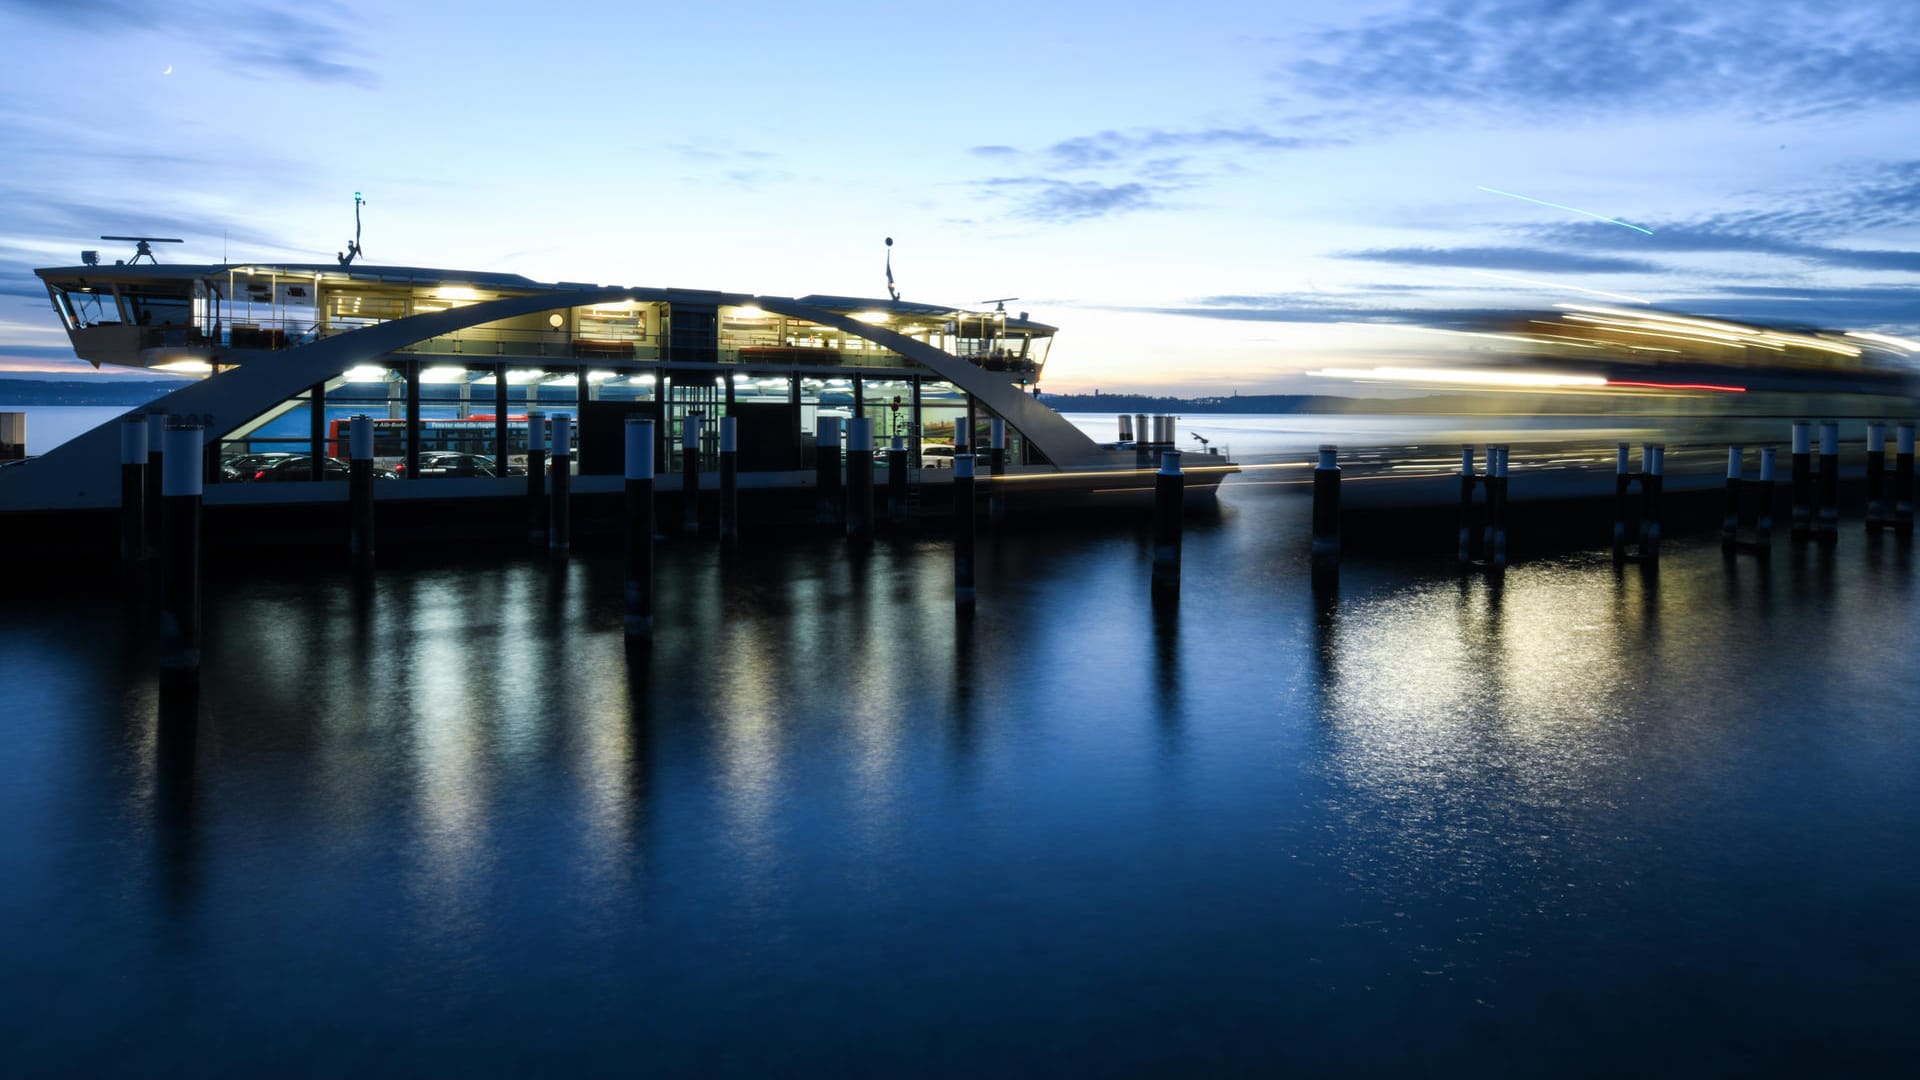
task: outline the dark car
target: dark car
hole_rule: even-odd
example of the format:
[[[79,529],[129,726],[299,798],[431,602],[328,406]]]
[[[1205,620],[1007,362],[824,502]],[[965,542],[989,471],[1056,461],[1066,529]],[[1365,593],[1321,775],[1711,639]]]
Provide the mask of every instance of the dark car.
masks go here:
[[[427,451],[420,455],[419,474],[422,478],[437,477],[494,477],[498,475],[492,457],[469,453],[453,451]],[[509,467],[509,475],[523,475],[525,470]],[[398,470],[404,473],[404,466]]]
[[[312,478],[312,458],[308,455],[278,456],[257,468],[249,479],[257,482],[276,481],[306,481]],[[351,468],[348,462],[336,458],[328,457],[323,459],[322,476],[324,480],[349,480],[351,475]],[[393,470],[376,466],[373,471],[375,479],[394,479],[397,475]]]
[[[298,456],[291,452],[263,452],[244,454],[223,458],[220,463],[221,477],[222,482],[244,482],[254,480],[255,474],[274,462]]]

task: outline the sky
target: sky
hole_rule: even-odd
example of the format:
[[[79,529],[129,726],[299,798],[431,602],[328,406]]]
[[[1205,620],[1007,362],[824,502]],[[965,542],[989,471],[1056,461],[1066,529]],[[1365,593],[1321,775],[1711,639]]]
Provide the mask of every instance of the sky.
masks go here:
[[[1044,378],[1048,391],[1299,392],[1305,370],[1425,349],[1418,327],[1618,293],[1681,311],[1913,336],[1920,328],[1919,4],[1911,0],[1375,0],[1154,3],[636,3],[342,2],[236,5],[187,0],[0,0],[0,160],[0,370],[93,371],[68,349],[33,267],[76,264],[83,247],[124,258],[101,234],[181,236],[158,253],[165,262],[330,261],[353,235],[353,192],[364,192],[364,262],[509,272],[550,280],[800,295],[884,295],[885,236],[903,298],[965,307],[999,296],[1060,330]]]

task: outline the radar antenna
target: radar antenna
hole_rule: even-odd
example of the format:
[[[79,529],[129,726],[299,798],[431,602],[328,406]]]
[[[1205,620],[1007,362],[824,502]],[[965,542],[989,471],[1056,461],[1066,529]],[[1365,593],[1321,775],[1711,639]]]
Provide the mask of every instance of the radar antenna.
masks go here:
[[[1202,447],[1205,448],[1210,445],[1210,440],[1196,432],[1190,431],[1190,436],[1201,443]]]
[[[891,267],[891,248],[894,242],[893,237],[885,237],[886,253],[886,277],[888,291],[892,300],[899,301],[901,294],[895,286],[895,282]]]
[[[154,256],[150,245],[154,243],[183,243],[181,239],[173,238],[123,236],[101,236],[102,240],[133,242],[137,245],[134,256],[128,261],[129,265],[136,264],[141,257],[147,258],[151,264],[157,265],[157,260]]]
[[[337,254],[337,259],[342,266],[350,266],[354,259],[363,255],[360,243],[361,231],[361,218],[360,209],[365,202],[361,192],[355,191],[354,196],[356,231],[354,240],[350,241],[345,252]]]
[[[1005,297],[1003,298],[991,299],[980,301],[980,303],[985,304],[991,303],[996,305],[995,312],[1002,315],[1006,314],[1006,303],[1020,299],[1019,297]]]

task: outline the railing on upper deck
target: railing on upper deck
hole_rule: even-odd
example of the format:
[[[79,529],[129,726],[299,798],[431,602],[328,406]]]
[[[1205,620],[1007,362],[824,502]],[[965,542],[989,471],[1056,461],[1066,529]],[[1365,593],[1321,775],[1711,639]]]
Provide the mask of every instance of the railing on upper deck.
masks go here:
[[[660,335],[639,334],[627,339],[572,337],[561,331],[478,327],[425,339],[395,351],[401,354],[440,356],[656,362],[664,359]],[[917,365],[896,351],[858,337],[783,341],[773,336],[744,340],[728,334],[729,341],[716,351],[718,362],[773,367],[817,367],[904,370]],[[228,326],[216,336],[195,327],[143,328],[141,348],[171,347],[281,350],[364,329],[375,322],[330,327],[266,321]],[[1037,376],[1041,365],[1029,359],[987,352],[958,357],[986,370],[1006,373],[1018,380]]]

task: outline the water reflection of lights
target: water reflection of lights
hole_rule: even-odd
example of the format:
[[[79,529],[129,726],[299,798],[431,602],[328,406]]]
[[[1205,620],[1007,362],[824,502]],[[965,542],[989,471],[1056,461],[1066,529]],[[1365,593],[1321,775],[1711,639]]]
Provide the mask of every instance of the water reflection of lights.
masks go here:
[[[746,864],[755,871],[755,888],[767,888],[779,857],[770,820],[782,785],[783,738],[782,721],[788,644],[764,617],[742,617],[725,621],[717,651],[721,669],[728,674],[717,683],[721,711],[718,721],[719,784],[722,795],[722,812],[728,821],[727,840],[739,848]]]
[[[1497,876],[1524,894],[1534,889],[1538,865],[1510,845],[1548,834],[1562,851],[1572,842],[1565,834],[1593,802],[1619,799],[1639,746],[1625,692],[1647,677],[1643,662],[1653,609],[1594,586],[1604,567],[1566,563],[1511,570],[1503,584],[1474,579],[1409,588],[1375,601],[1347,604],[1324,632],[1326,763],[1331,780],[1356,797],[1336,802],[1341,822],[1334,851],[1357,880],[1396,903],[1409,902],[1408,889],[1484,894]]]
[[[484,841],[484,815],[492,779],[486,744],[477,726],[484,721],[469,706],[469,650],[462,633],[469,619],[468,598],[450,575],[414,580],[411,617],[403,632],[413,678],[410,685],[411,748],[417,810],[416,825],[421,852],[415,879],[434,912],[434,921],[444,929],[471,920],[478,899],[477,878],[490,861]]]

